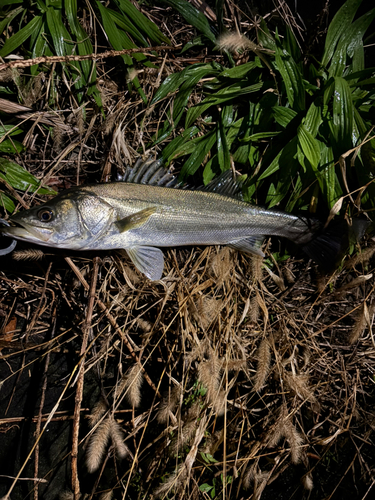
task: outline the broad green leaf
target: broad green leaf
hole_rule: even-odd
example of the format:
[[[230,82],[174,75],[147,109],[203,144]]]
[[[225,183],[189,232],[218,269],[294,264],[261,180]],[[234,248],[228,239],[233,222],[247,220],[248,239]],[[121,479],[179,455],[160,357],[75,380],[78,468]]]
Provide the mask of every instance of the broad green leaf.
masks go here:
[[[68,22],[73,34],[75,35],[77,42],[76,46],[80,55],[92,54],[94,51],[92,44],[87,34],[78,21],[77,10],[77,0],[64,0],[65,11]],[[86,82],[91,81],[93,84],[96,80],[96,71],[95,62],[91,61],[80,61],[80,66],[85,76]]]
[[[215,63],[203,64],[199,63],[191,66],[178,73],[173,73],[164,80],[155,94],[151,104],[154,104],[176,90],[186,81],[188,86],[190,81],[193,79],[197,81],[206,76],[211,75],[217,75],[221,67]]]
[[[216,37],[212,32],[208,21],[204,14],[197,9],[192,5],[184,0],[166,0],[166,2],[177,10],[184,18],[187,22],[196,28],[204,34],[211,42],[216,43]]]
[[[260,132],[258,133],[252,134],[242,139],[240,139],[240,142],[245,142],[243,143],[251,142],[255,142],[269,138],[275,137],[276,136],[280,134],[280,132]]]
[[[219,78],[221,77],[228,78],[241,78],[245,77],[248,73],[256,69],[257,68],[261,68],[262,66],[258,58],[256,61],[254,61],[248,62],[232,68],[225,69],[220,73]]]
[[[332,132],[342,153],[353,147],[352,135],[353,127],[353,121],[354,115],[352,97],[348,82],[343,77],[335,77],[335,89],[333,99],[333,128]]]
[[[278,171],[279,167],[279,163],[283,150],[281,150],[276,156],[271,163],[261,175],[259,176],[259,180],[261,180],[266,178]]]
[[[44,55],[47,47],[47,40],[45,35],[46,29],[45,24],[45,20],[41,23],[39,31],[36,32],[36,40],[33,45],[32,52],[32,57],[35,58]],[[38,65],[36,64],[31,66],[30,70],[32,75],[36,76],[38,73]]]
[[[35,30],[39,30],[42,22],[42,16],[35,16],[27,25],[20,30],[14,35],[5,42],[3,46],[0,50],[0,57],[4,57],[11,53],[18,48],[32,35]]]
[[[13,200],[11,198],[1,191],[0,192],[0,207],[2,207],[10,213],[13,213],[15,209],[15,205]]]
[[[4,33],[3,32],[8,24],[10,24],[13,19],[20,13],[25,10],[24,9],[23,7],[18,7],[9,13],[7,17],[4,18],[0,23],[0,33]],[[22,0],[18,0],[20,1],[16,3],[21,3]]]
[[[122,29],[129,34],[136,40],[145,47],[149,46],[147,40],[143,35],[129,19],[126,15],[117,12],[111,9],[107,9],[116,24]]]
[[[168,163],[174,156],[176,150],[180,148],[183,144],[192,139],[199,132],[198,128],[194,126],[184,130],[183,133],[174,138],[163,150],[162,155],[163,159]]]
[[[216,140],[216,135],[214,131],[204,136],[194,139],[180,149],[180,151],[176,151],[175,157],[180,156],[191,153],[189,159],[185,163],[182,168],[180,173],[180,177],[182,180],[191,175],[195,173],[197,169],[201,166],[206,156],[213,146]]]
[[[297,145],[298,143],[297,136],[295,136],[287,143],[275,157],[271,163],[266,169],[259,177],[258,180],[262,180],[278,171],[282,166],[286,167],[282,175],[290,175],[290,168],[294,167],[297,151]]]
[[[62,56],[67,55],[72,53],[73,45],[67,43],[71,38],[62,21],[60,11],[56,11],[53,7],[48,7],[46,14],[46,19],[48,28],[50,32],[52,39],[54,48],[58,56]]]
[[[338,10],[330,24],[327,33],[324,52],[322,60],[322,66],[327,66],[333,55],[336,49],[336,45],[341,37],[348,29],[351,24],[357,10],[362,1],[363,0],[347,0],[343,6]]]
[[[274,51],[276,50],[276,43],[274,38],[271,34],[268,28],[264,19],[261,19],[260,27],[257,31],[257,35],[259,44],[265,48]]]
[[[13,188],[18,189],[24,191],[28,190],[32,192],[36,191],[40,194],[48,194],[53,195],[57,194],[55,191],[47,187],[41,187],[40,181],[32,175],[19,165],[11,161],[4,158],[0,158],[0,177],[7,181]]]
[[[322,111],[321,106],[319,106],[314,102],[310,106],[306,114],[305,120],[304,124],[306,128],[312,135],[314,137],[317,135],[319,127],[322,122]],[[316,101],[319,102],[319,100]]]
[[[324,196],[329,209],[331,209],[336,201],[338,200],[342,193],[340,187],[338,190],[339,185],[336,177],[334,161],[334,155],[331,147],[327,147],[324,143],[320,143],[321,151],[321,160],[320,162],[321,166],[317,175],[317,179],[319,183],[322,192]]]
[[[219,117],[219,122],[217,128],[217,146],[219,167],[222,172],[230,168],[230,155],[226,135],[224,126],[223,122],[222,113]]]
[[[299,144],[304,154],[310,163],[314,170],[316,170],[319,164],[320,158],[320,148],[319,143],[302,123],[298,128],[298,136]]]
[[[98,0],[95,2],[99,9],[102,19],[104,30],[107,36],[110,43],[115,50],[121,50],[124,48],[122,44],[122,39],[118,28],[112,18],[110,14],[109,9],[105,8]],[[127,55],[122,56],[126,64],[131,65],[131,58]]]
[[[346,65],[346,56],[352,57],[356,56],[355,64],[352,70],[356,72],[364,69],[364,65],[363,44],[362,40],[365,33],[375,16],[375,9],[373,9],[366,14],[362,16],[351,24],[343,34],[338,42],[336,51],[333,55],[329,71],[329,76],[342,76]]]
[[[6,125],[0,124],[0,139],[6,135],[7,136],[12,136],[21,134],[23,131],[22,129],[14,125]]]
[[[165,43],[169,45],[171,44],[170,40],[160,31],[156,24],[151,21],[144,15],[128,0],[115,0],[116,3],[122,11],[128,15],[130,20],[141,30],[153,41],[157,43]]]
[[[182,54],[190,49],[195,47],[199,47],[206,46],[206,40],[204,36],[205,35],[199,35],[192,40],[186,43],[180,53],[181,54]]]
[[[274,106],[272,109],[274,118],[276,122],[284,128],[286,128],[289,123],[293,120],[298,113],[290,108],[286,108],[281,106]]]
[[[275,57],[277,68],[281,75],[285,88],[290,106],[296,111],[304,110],[305,106],[305,91],[302,79],[301,71],[292,57],[281,44],[277,36],[277,41]]]
[[[0,151],[5,153],[12,154],[17,154],[22,152],[25,148],[21,142],[14,140],[7,139],[0,142]]]
[[[180,86],[184,80],[184,71],[179,73],[173,73],[166,78],[159,87],[154,96],[150,104],[153,105],[159,101],[163,99],[169,94],[175,92]]]
[[[237,84],[222,89],[217,92],[213,95],[211,95],[206,98],[200,103],[193,107],[189,109],[187,114],[185,126],[188,127],[203,113],[212,106],[222,104],[226,102],[231,101],[243,95],[259,91],[262,87],[264,83],[260,82],[250,86],[242,87]]]

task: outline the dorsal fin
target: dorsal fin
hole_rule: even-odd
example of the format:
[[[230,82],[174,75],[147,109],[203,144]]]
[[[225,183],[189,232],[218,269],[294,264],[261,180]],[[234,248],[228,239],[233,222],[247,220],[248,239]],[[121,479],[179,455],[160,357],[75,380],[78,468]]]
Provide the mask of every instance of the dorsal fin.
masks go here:
[[[165,187],[179,187],[180,184],[176,177],[172,172],[172,170],[164,167],[162,158],[155,160],[150,158],[145,160],[139,158],[133,167],[127,167],[124,175],[119,180],[124,182],[142,184],[155,185]]]
[[[227,170],[222,173],[205,186],[197,189],[204,191],[213,192],[226,196],[243,200],[242,189],[243,185],[243,181],[233,177],[233,173],[231,170]]]
[[[119,180],[130,183],[145,184],[170,188],[196,190],[221,194],[230,197],[243,200],[242,191],[243,181],[233,177],[232,171],[228,170],[222,173],[205,186],[195,187],[179,181],[177,177],[172,173],[172,169],[163,166],[163,159],[152,160],[151,158],[144,160],[140,157],[136,162],[133,168],[127,167],[124,176]]]

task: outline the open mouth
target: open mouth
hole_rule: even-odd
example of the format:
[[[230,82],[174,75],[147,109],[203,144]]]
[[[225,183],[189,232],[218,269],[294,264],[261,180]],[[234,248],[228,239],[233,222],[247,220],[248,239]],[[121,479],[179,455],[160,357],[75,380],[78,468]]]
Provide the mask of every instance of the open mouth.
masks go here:
[[[53,232],[53,229],[42,228],[40,227],[38,228],[26,223],[18,222],[20,221],[15,222],[11,220],[12,225],[7,225],[4,227],[0,227],[0,233],[2,233],[8,237],[26,241],[47,242],[50,238]]]

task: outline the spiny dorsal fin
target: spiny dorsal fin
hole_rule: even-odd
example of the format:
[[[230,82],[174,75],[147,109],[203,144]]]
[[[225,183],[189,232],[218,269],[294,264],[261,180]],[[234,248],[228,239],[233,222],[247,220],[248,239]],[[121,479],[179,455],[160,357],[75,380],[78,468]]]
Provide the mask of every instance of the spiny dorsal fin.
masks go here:
[[[243,185],[243,181],[233,177],[233,173],[231,170],[227,170],[222,173],[205,186],[197,189],[204,191],[213,192],[226,196],[243,200],[242,189]]]
[[[243,181],[233,177],[232,171],[228,170],[222,173],[205,186],[195,187],[179,181],[177,177],[173,174],[171,169],[164,167],[162,158],[155,160],[149,158],[144,161],[140,157],[136,162],[133,168],[127,168],[126,172],[120,180],[126,182],[132,183],[153,185],[178,189],[186,189],[217,193],[226,196],[238,199],[243,200],[242,191]]]

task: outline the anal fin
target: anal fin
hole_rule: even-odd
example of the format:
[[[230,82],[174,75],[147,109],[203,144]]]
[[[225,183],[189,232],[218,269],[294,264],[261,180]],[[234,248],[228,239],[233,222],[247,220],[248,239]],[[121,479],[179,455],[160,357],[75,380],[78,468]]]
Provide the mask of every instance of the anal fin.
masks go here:
[[[126,250],[133,263],[139,271],[146,275],[150,280],[155,281],[160,280],[163,272],[164,264],[164,259],[162,251],[158,248],[146,246],[133,246],[135,247],[126,248]]]
[[[229,243],[229,246],[238,250],[245,253],[259,256],[264,257],[264,254],[260,248],[263,242],[264,236],[262,235],[255,235],[244,239],[235,241]]]

